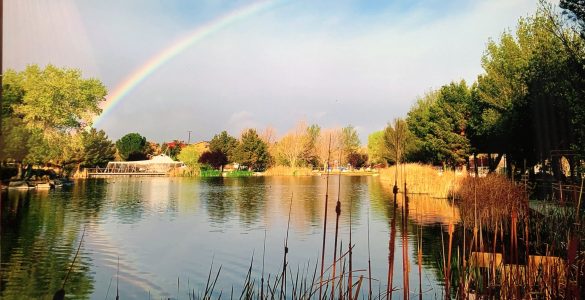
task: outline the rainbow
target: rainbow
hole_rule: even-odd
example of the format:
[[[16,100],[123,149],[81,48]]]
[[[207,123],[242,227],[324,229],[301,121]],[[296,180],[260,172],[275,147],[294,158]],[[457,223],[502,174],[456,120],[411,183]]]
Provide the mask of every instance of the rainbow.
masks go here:
[[[206,37],[238,21],[253,15],[266,9],[276,1],[273,0],[258,0],[250,4],[232,11],[197,27],[189,33],[161,51],[152,57],[131,73],[119,84],[112,91],[101,105],[102,113],[94,117],[93,124],[94,127],[98,126],[105,116],[111,112],[119,102],[142,82],[167,62]]]

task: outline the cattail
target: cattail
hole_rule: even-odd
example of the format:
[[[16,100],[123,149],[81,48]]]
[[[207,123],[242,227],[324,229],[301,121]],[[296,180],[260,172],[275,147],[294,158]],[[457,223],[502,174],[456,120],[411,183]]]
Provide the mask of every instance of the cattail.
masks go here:
[[[326,185],[325,204],[324,213],[323,236],[322,250],[321,261],[321,266],[319,286],[319,299],[322,299],[323,294],[322,293],[323,278],[324,268],[325,248],[326,244],[326,233],[327,217],[328,197],[329,175],[329,163],[331,151],[331,134],[329,140],[327,161],[326,165],[327,169],[326,176]]]
[[[341,172],[339,172],[338,177],[338,188],[336,208],[336,217],[335,234],[334,243],[333,260],[333,264],[332,277],[333,279],[331,283],[331,298],[334,299],[335,287],[336,266],[337,254],[338,231],[339,227],[339,220],[341,212],[340,192],[341,180]],[[339,156],[339,161],[341,161],[341,150]]]

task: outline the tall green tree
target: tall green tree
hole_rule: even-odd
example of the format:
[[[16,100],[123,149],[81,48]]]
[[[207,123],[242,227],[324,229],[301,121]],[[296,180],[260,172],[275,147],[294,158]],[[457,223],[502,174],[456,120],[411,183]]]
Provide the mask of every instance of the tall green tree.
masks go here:
[[[370,163],[375,164],[382,164],[386,165],[389,161],[387,159],[389,155],[388,150],[385,144],[384,137],[384,130],[379,130],[381,131],[376,131],[370,134],[368,137],[367,151]]]
[[[29,152],[29,143],[31,132],[23,123],[22,119],[10,116],[6,116],[2,118],[2,135],[0,135],[0,157],[2,161],[9,160],[13,160],[17,162],[22,162],[27,156]]]
[[[13,89],[19,87],[23,91],[14,93],[22,96],[21,101],[13,101],[11,108],[14,115],[22,118],[24,123],[31,128],[42,129],[45,135],[79,129],[83,128],[91,124],[92,119],[95,115],[100,113],[99,103],[105,100],[106,90],[105,86],[97,79],[83,79],[79,70],[73,69],[61,69],[49,64],[44,70],[36,65],[29,65],[23,72],[6,72],[3,81]]]
[[[120,156],[123,160],[140,160],[145,158],[144,154],[146,143],[146,138],[137,133],[129,133],[124,136],[118,140],[115,144],[117,149]]]
[[[346,163],[351,155],[355,153],[359,150],[361,144],[359,138],[359,136],[356,130],[351,124],[341,129],[341,148],[344,158],[342,163]]]
[[[318,140],[321,134],[321,127],[316,124],[312,124],[306,128],[307,137],[307,141],[303,155],[303,159],[307,165],[314,167],[318,167],[320,165],[317,147]]]
[[[209,148],[211,152],[219,151],[225,155],[230,163],[234,162],[234,152],[238,146],[239,142],[236,138],[228,134],[227,131],[223,131],[219,134],[216,134],[211,140],[209,144]]]
[[[267,168],[270,161],[270,155],[266,144],[258,135],[255,129],[248,129],[242,134],[240,142],[234,154],[234,159],[239,163],[247,167],[251,170],[258,171],[263,171]]]
[[[3,147],[1,154],[3,159],[12,159],[19,163],[28,163],[43,164],[47,163],[62,164],[74,160],[78,154],[79,146],[77,135],[82,129],[91,124],[92,119],[95,115],[100,113],[99,103],[105,100],[106,90],[103,84],[99,80],[82,78],[81,71],[73,69],[58,68],[50,64],[43,69],[36,65],[30,65],[22,71],[7,70],[3,75],[2,116],[3,133],[0,137],[0,143]],[[15,147],[21,148],[15,152]]]
[[[549,156],[552,150],[574,148],[583,153],[585,138],[584,112],[585,108],[582,100],[585,95],[583,66],[579,57],[584,57],[583,40],[572,31],[561,27],[560,16],[553,14],[542,6],[534,16],[521,19],[514,34],[505,32],[499,41],[490,41],[482,62],[485,73],[478,78],[477,88],[473,93],[472,109],[473,113],[470,123],[471,138],[478,151],[505,153],[511,165],[522,166],[526,163],[529,167]]]
[[[381,145],[384,149],[384,156],[387,162],[394,163],[400,163],[412,160],[418,150],[419,142],[409,129],[407,122],[403,119],[397,118],[393,123],[389,123],[382,133],[382,143]]]
[[[104,167],[110,161],[114,160],[116,149],[115,145],[109,140],[106,134],[103,130],[97,130],[92,127],[90,131],[84,131],[81,133],[81,137],[83,148],[83,159],[81,165],[83,167],[97,167],[95,166]]]
[[[451,82],[453,83],[444,86],[435,93],[430,93],[418,102],[408,114],[407,123],[410,130],[418,139],[417,153],[410,153],[417,160],[435,164],[459,165],[465,162],[471,151],[471,145],[466,132],[470,114],[469,109],[471,98],[471,93],[465,82]]]

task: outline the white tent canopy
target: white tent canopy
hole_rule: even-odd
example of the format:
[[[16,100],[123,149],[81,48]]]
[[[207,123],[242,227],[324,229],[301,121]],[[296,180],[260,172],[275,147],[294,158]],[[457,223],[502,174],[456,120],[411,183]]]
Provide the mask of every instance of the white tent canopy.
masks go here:
[[[174,168],[179,168],[184,166],[184,162],[176,161],[164,154],[160,155],[154,156],[149,160],[132,161],[108,162],[106,169],[106,172],[117,173],[124,173],[128,172],[137,173],[164,173],[168,172]]]

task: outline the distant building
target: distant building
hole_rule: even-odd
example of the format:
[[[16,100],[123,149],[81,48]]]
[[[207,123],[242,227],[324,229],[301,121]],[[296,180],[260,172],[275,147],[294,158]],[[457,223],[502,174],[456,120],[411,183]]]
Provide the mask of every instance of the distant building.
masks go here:
[[[175,161],[170,157],[164,154],[153,156],[150,160],[130,161],[116,161],[108,162],[105,173],[167,173],[175,168],[183,167],[185,165],[179,161]]]

